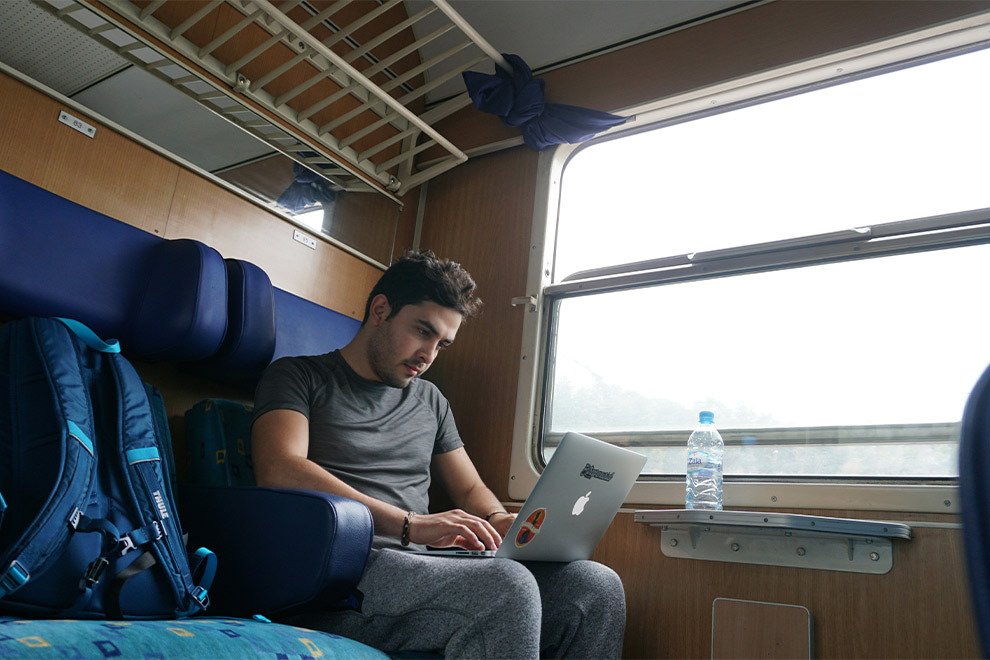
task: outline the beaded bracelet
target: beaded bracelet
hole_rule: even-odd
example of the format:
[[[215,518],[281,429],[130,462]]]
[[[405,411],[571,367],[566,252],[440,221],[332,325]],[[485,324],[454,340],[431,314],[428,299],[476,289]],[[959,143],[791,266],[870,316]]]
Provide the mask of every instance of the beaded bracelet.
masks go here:
[[[410,544],[409,534],[410,536],[411,519],[417,514],[411,511],[406,514],[404,519],[400,539],[400,543],[404,548]]]

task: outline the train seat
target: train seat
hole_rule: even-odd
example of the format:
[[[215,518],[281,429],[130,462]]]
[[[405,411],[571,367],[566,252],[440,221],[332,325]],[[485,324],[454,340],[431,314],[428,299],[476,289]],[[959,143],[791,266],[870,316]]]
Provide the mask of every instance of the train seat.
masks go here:
[[[988,367],[972,390],[965,407],[962,420],[959,453],[959,482],[964,544],[973,612],[983,651],[984,657],[990,657],[990,367]]]
[[[266,274],[246,262],[225,261],[216,250],[192,239],[166,240],[71,202],[0,170],[0,322],[27,316],[64,316],[82,321],[104,338],[118,338],[127,358],[193,364],[212,359],[215,369],[232,368],[240,376],[257,377],[275,355],[306,352],[320,336],[346,342],[348,327],[356,331],[357,322],[272,287]],[[34,643],[58,654],[90,649],[103,655],[173,657],[387,657],[375,649],[335,636],[251,619],[306,604],[323,605],[348,598],[361,575],[369,551],[373,529],[370,513],[362,503],[321,493],[275,489],[189,487],[180,494],[179,512],[186,531],[215,545],[220,581],[237,589],[224,611],[208,610],[207,617],[178,621],[132,621],[111,631],[106,621],[50,621],[0,617],[0,657],[20,657]],[[245,569],[238,557],[262,559],[261,568]],[[217,619],[216,613],[232,618],[232,610],[249,618]]]

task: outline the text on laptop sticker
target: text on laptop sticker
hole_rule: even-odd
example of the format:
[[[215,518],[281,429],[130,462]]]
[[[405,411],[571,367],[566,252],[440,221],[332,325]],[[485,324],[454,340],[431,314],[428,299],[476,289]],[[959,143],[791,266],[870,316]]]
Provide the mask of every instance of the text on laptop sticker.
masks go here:
[[[515,539],[515,545],[518,547],[523,547],[533,540],[539,532],[540,528],[546,519],[546,509],[540,508],[533,511],[523,523]]]
[[[580,476],[590,480],[591,478],[599,479],[603,481],[611,481],[615,474],[615,472],[608,472],[598,469],[592,464],[588,463],[580,472]]]

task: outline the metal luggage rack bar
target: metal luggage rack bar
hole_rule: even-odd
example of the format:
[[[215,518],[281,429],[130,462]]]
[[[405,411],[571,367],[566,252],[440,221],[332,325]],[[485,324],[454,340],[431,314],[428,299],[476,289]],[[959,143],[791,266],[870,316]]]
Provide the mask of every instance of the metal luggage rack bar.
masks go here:
[[[339,1],[322,5],[306,0],[203,0],[192,10],[175,11],[174,0],[156,0],[146,4],[128,0],[35,0],[35,3],[283,153],[320,174],[334,173],[331,183],[342,189],[373,189],[399,194],[467,160],[467,156],[431,125],[470,103],[466,91],[418,115],[409,108],[443,83],[492,59],[497,67],[509,68],[500,54],[442,0],[369,36],[367,31],[390,10],[399,11],[403,0]],[[424,45],[459,34],[464,38],[425,62],[412,60]],[[206,40],[198,26],[217,23],[222,14],[230,24],[231,8],[242,17]],[[436,145],[448,154],[430,161],[421,171],[415,167],[415,156]],[[442,26],[419,29],[428,33],[418,37],[412,28],[429,16],[431,25],[446,20]],[[334,21],[345,8],[351,13],[347,23],[340,26]],[[396,43],[402,34],[408,43]],[[472,57],[471,49],[483,53]]]

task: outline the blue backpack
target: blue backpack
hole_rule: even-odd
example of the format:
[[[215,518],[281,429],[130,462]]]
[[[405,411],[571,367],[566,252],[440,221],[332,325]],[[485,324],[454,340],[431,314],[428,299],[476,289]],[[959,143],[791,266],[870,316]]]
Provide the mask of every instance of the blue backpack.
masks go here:
[[[107,343],[81,323],[65,319],[26,318],[0,327],[0,611],[21,615],[71,618],[148,619],[186,616],[206,609],[217,558],[205,548],[188,555],[174,504],[170,474],[171,448],[163,402],[157,391],[143,383],[114,340]]]

